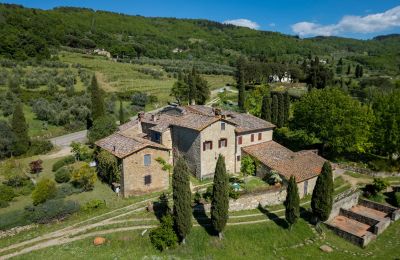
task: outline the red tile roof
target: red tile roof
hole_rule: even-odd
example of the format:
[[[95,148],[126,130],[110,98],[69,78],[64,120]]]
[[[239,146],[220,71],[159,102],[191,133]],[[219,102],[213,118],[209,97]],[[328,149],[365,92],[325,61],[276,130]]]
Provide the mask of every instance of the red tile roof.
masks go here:
[[[97,144],[96,145],[108,151],[114,155],[119,158],[125,158],[133,153],[146,147],[151,147],[161,149],[170,150],[162,145],[140,137],[132,137],[124,136],[121,132],[117,132],[94,143]]]
[[[278,172],[287,179],[294,175],[297,182],[301,182],[319,175],[323,165],[326,160],[315,153],[311,151],[306,151],[294,152],[279,144],[273,141],[270,141],[241,148],[244,152],[252,156],[271,169]]]

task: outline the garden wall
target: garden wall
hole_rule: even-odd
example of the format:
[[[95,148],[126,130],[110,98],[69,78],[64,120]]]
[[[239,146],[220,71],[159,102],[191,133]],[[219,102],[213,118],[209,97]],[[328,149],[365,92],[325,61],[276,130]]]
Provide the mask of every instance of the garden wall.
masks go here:
[[[334,199],[332,207],[332,210],[328,220],[329,221],[339,214],[341,208],[345,209],[349,209],[355,205],[358,204],[360,193],[358,190],[349,190],[344,192],[337,195]]]
[[[263,206],[269,206],[273,205],[282,204],[286,198],[286,189],[278,188],[274,188],[269,190],[258,193],[254,193],[241,195],[238,199],[234,200],[235,199],[229,199],[229,211],[237,211],[255,209],[260,205]],[[210,204],[208,203],[201,206],[197,205],[194,208],[194,210],[201,210],[204,205],[204,211],[210,211]]]
[[[371,201],[363,199],[360,199],[359,204],[369,208],[375,209],[382,212],[388,213],[388,215],[390,218],[390,219],[394,221],[400,219],[400,209],[397,209],[397,208],[385,205]]]
[[[364,236],[360,237],[343,230],[340,229],[334,226],[327,224],[328,228],[329,228],[334,231],[337,235],[353,243],[362,247],[364,247],[372,240],[376,238],[376,237],[377,236],[370,232],[367,232]]]

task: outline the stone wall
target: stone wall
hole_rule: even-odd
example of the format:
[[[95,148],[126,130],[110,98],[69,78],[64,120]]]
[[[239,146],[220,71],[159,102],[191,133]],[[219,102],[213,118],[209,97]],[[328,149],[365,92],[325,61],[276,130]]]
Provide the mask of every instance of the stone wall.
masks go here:
[[[247,194],[240,196],[237,200],[231,199],[229,201],[229,211],[237,211],[255,209],[260,205],[264,207],[265,206],[270,206],[280,204],[282,204],[286,198],[286,189],[278,188],[273,188],[270,190],[258,193]],[[210,211],[210,204],[205,204],[203,208],[207,211]],[[200,208],[197,206],[195,206],[195,210]]]
[[[377,236],[370,232],[368,232],[362,237],[357,236],[346,231],[340,229],[334,226],[327,224],[326,224],[328,228],[329,228],[334,231],[337,235],[353,243],[362,247],[364,247],[372,240],[376,238],[376,237]]]
[[[169,179],[168,172],[162,170],[162,166],[155,159],[161,156],[166,162],[169,158],[169,151],[147,147],[123,159],[121,185],[121,191],[124,197],[148,193],[168,189],[169,183]],[[144,165],[144,154],[151,154],[151,163],[147,166]],[[144,179],[146,175],[151,175],[151,184],[145,184]]]
[[[352,166],[344,164],[338,164],[338,167],[345,170],[359,173],[369,175],[373,177],[381,177],[396,176],[400,177],[400,172],[386,172],[380,171],[382,172],[377,172],[367,168],[362,168],[354,166]]]
[[[357,221],[368,225],[370,226],[374,226],[379,223],[379,221],[368,217],[348,210],[342,209],[340,209],[340,211],[339,215],[344,216],[346,217]],[[374,234],[376,234],[375,231]]]
[[[354,206],[354,205],[358,204],[360,193],[359,191],[355,189],[356,190],[349,190],[339,194],[335,197],[333,203],[331,212],[329,217],[328,222],[331,220],[340,213],[340,209],[342,208],[347,210]]]
[[[394,221],[400,218],[400,210],[394,207],[389,206],[378,203],[371,201],[363,199],[359,199],[359,204],[370,208],[375,209],[382,212],[388,213],[388,216]]]

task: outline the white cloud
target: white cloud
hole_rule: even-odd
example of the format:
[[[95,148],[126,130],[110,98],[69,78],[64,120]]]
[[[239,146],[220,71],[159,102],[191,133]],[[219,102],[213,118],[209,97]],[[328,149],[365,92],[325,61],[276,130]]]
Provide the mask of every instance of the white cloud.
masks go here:
[[[269,23],[268,26],[273,27],[277,26],[276,25],[275,23]]]
[[[227,20],[222,23],[226,24],[230,24],[238,26],[247,27],[253,29],[258,29],[261,27],[257,23],[250,20],[241,18],[242,19]]]
[[[370,33],[377,32],[391,28],[396,27],[400,27],[400,6],[398,6],[381,13],[371,14],[364,16],[344,16],[337,24],[323,25],[315,23],[309,22],[300,22],[292,25],[293,32],[301,36],[312,35],[319,35],[326,36],[337,35],[341,33],[347,32],[358,33]]]

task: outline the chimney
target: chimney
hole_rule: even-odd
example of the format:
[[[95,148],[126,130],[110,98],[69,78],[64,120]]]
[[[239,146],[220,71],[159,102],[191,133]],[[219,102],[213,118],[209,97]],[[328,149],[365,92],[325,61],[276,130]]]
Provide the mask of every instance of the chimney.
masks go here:
[[[113,147],[113,152],[115,152],[116,148],[115,144]]]
[[[157,122],[157,115],[153,114],[152,113],[151,120],[155,122],[156,120]]]
[[[221,114],[221,109],[219,108],[214,108],[214,115],[217,117],[221,116],[222,112]]]
[[[144,112],[142,111],[140,112],[138,112],[137,117],[138,117],[138,121],[141,122],[144,116]]]

